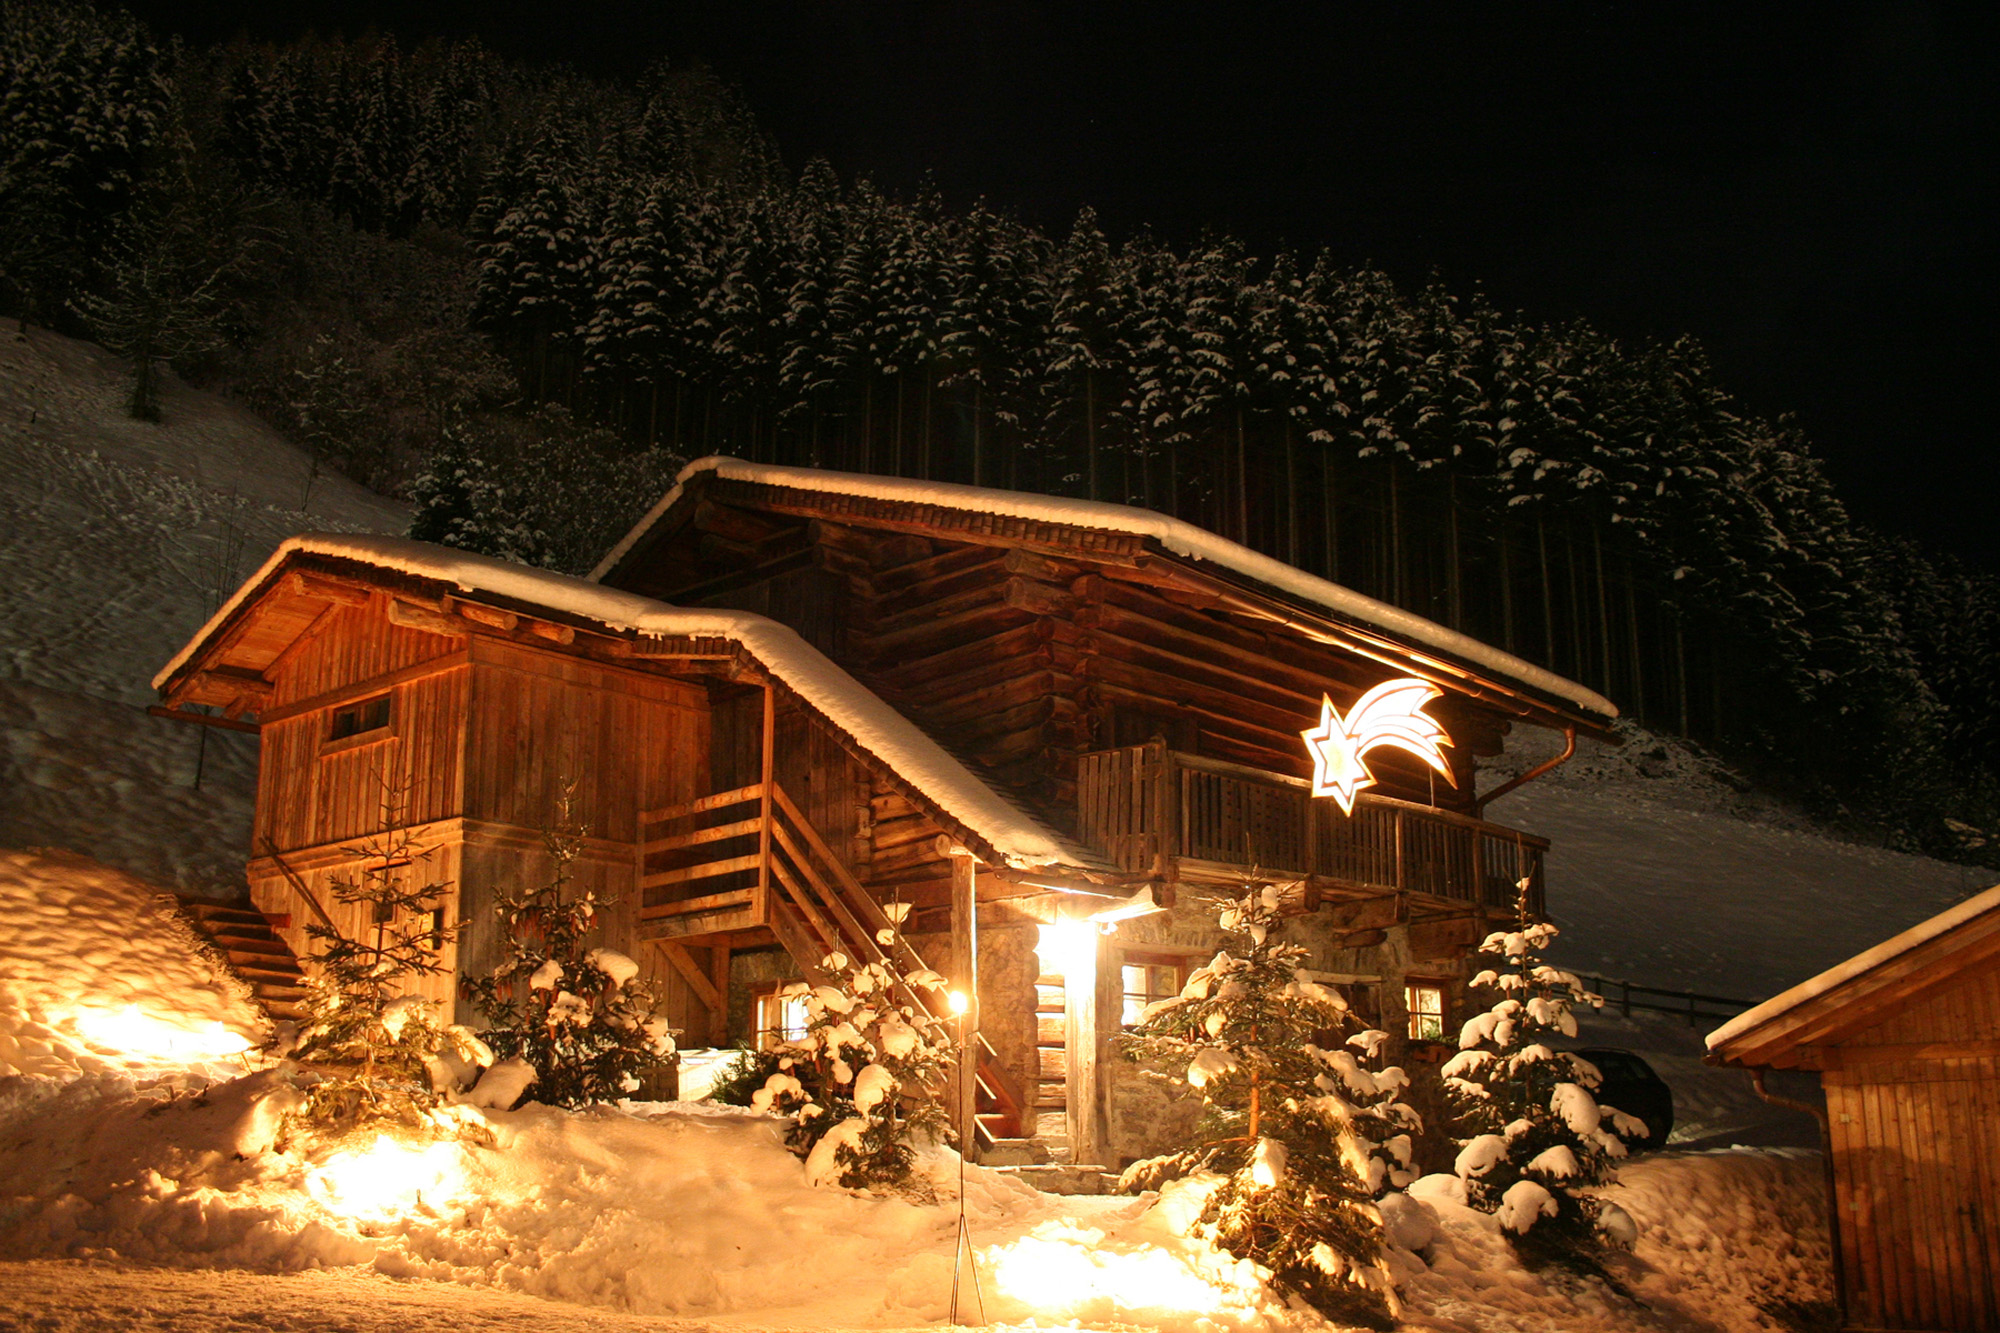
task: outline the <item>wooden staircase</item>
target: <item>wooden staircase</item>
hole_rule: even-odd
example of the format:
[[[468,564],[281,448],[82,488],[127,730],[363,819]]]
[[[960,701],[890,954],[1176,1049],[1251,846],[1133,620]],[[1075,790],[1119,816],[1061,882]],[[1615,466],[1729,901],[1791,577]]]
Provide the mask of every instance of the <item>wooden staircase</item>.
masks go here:
[[[246,903],[230,904],[190,898],[177,899],[184,918],[221,953],[231,971],[250,988],[258,1004],[274,1019],[301,1020],[306,1017],[304,976],[297,959],[266,916]]]
[[[757,928],[768,929],[814,985],[830,982],[821,960],[837,951],[860,963],[886,963],[900,980],[929,969],[872,895],[853,876],[781,786],[761,782],[679,805],[640,813],[640,938],[695,942],[702,937]],[[976,1072],[976,1135],[982,1147],[1021,1137],[1029,1105],[982,1034]],[[902,999],[949,1023],[942,996],[899,981]]]

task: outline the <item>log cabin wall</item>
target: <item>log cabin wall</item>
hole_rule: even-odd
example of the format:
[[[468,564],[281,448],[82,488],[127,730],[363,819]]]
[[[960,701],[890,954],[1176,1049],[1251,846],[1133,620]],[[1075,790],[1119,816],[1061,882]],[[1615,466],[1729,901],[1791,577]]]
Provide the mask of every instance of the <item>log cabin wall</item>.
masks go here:
[[[451,972],[478,973],[497,961],[500,934],[490,909],[495,888],[545,883],[552,867],[540,841],[562,782],[575,779],[575,813],[589,834],[574,882],[607,902],[599,943],[632,954],[665,997],[669,1021],[687,1030],[706,1031],[710,1014],[678,971],[635,942],[637,900],[633,881],[637,810],[692,798],[708,779],[708,698],[704,687],[479,633],[440,633],[396,623],[389,594],[377,591],[353,605],[334,605],[274,674],[270,705],[264,712],[251,888],[259,907],[289,918],[283,933],[302,958],[310,950],[305,925],[316,913],[300,902],[284,871],[290,869],[344,932],[362,931],[359,909],[338,904],[335,881],[357,874],[356,849],[380,844],[384,824],[409,831],[434,851],[418,872],[451,886],[449,917],[467,923],[458,942],[440,952],[447,974],[425,981],[422,993],[449,1003],[455,995]],[[387,698],[386,724],[335,738],[336,716],[368,699]]]
[[[1347,700],[1393,672],[1377,662],[1230,617],[1204,592],[1147,562],[1138,537],[943,511],[913,516],[911,506],[716,480],[706,484],[685,525],[616,577],[620,585],[666,601],[760,611],[793,626],[867,685],[1000,783],[1024,795],[1056,826],[1073,831],[1077,756],[1162,735],[1176,748],[1299,777],[1310,771],[1299,733],[1316,721],[1322,691]],[[1454,739],[1455,787],[1393,751],[1376,752],[1381,793],[1462,812],[1471,808],[1473,755],[1498,753],[1507,721],[1492,710],[1451,695],[1432,706]]]
[[[709,1017],[675,969],[635,942],[638,904],[635,877],[638,811],[694,799],[707,778],[709,711],[704,687],[494,638],[474,637],[466,726],[464,806],[468,877],[463,892],[467,924],[460,951],[468,975],[489,968],[498,960],[503,938],[490,909],[496,890],[545,883],[552,868],[540,841],[565,785],[573,785],[573,815],[587,832],[584,851],[575,864],[576,883],[608,901],[598,943],[634,956],[648,979],[669,995],[668,1020],[685,1029],[705,1029]]]
[[[385,789],[398,805],[397,823],[427,823],[460,815],[467,637],[435,634],[393,625],[386,619],[386,598],[378,594],[366,605],[334,608],[306,645],[274,675],[271,705],[261,713],[261,756],[254,842],[260,855],[270,842],[286,853],[333,847],[368,835],[381,827]],[[347,706],[383,694],[390,700],[387,726],[338,740],[332,737],[334,714]]]
[[[1841,1042],[1821,1077],[1826,1092],[1850,1325],[1866,1329],[2000,1331],[2000,1059],[1951,1057],[1913,1049],[1951,1045],[1961,1050],[2000,1035],[2000,961],[1989,961],[1947,988],[1911,1003],[1890,1018]]]

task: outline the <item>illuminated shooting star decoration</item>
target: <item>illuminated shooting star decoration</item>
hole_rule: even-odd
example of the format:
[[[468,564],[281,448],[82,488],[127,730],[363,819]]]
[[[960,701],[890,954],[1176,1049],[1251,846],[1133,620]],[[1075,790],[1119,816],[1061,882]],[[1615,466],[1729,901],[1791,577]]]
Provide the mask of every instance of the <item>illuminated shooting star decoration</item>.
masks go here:
[[[1324,696],[1319,726],[1301,733],[1314,762],[1313,796],[1332,796],[1350,816],[1360,790],[1377,784],[1363,756],[1377,747],[1389,746],[1407,751],[1434,769],[1455,787],[1456,778],[1441,748],[1452,743],[1438,722],[1422,710],[1443,692],[1428,682],[1413,678],[1400,678],[1381,683],[1360,696],[1344,719],[1331,700]]]

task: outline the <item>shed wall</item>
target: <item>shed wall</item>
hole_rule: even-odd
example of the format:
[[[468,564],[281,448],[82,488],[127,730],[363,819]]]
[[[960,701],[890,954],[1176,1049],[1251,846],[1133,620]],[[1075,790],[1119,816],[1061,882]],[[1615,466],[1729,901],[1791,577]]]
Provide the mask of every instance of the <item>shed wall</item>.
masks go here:
[[[1824,1072],[1850,1322],[1854,1327],[1992,1333],[2000,1328],[2000,1060],[1989,1058],[1875,1058],[1870,1049],[2000,1037],[2000,966],[1991,964],[1841,1044],[1841,1068]]]

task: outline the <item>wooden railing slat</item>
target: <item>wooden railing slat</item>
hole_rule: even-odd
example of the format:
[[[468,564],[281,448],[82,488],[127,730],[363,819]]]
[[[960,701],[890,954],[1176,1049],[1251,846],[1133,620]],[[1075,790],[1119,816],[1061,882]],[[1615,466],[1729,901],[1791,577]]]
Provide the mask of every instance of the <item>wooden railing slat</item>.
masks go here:
[[[758,820],[753,817],[707,829],[646,841],[641,844],[643,853],[649,855],[660,852],[677,850],[734,837],[755,833],[758,828]]]
[[[762,784],[758,783],[743,787],[702,797],[692,801],[640,812],[638,818],[642,825],[677,817],[682,817],[755,799],[760,795]]]
[[[756,869],[760,862],[760,857],[754,853],[712,862],[704,862],[692,866],[647,874],[640,879],[640,889],[666,886],[694,879],[710,878],[722,874],[740,870]]]
[[[653,920],[717,910],[726,907],[748,905],[751,891],[742,889],[713,894],[672,903],[641,907],[637,914],[640,920]]]

